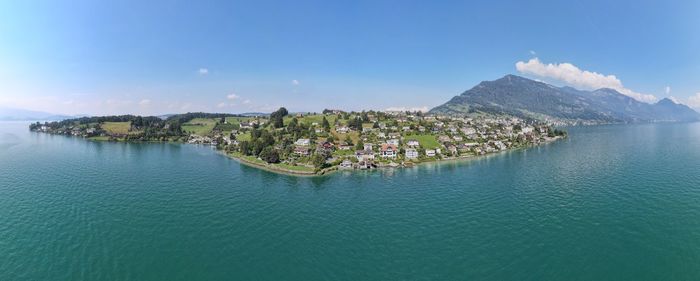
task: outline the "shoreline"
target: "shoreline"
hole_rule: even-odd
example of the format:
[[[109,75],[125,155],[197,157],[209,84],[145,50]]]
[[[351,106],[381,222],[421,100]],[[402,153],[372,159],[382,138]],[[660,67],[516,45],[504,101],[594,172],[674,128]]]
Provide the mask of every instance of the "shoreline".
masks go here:
[[[287,169],[274,164],[264,163],[260,163],[256,161],[252,161],[243,157],[215,148],[216,152],[236,161],[246,166],[263,170],[274,173],[291,176],[306,177],[319,177],[329,175],[339,171],[349,171],[353,172],[357,169],[341,169],[337,166],[328,167],[318,172],[314,171],[307,171]],[[386,169],[409,168],[416,167],[422,164],[429,164],[448,162],[454,162],[478,159],[482,157],[486,157],[500,154],[506,152],[521,150],[548,144],[567,138],[569,136],[557,136],[549,138],[537,145],[532,144],[524,146],[481,155],[469,155],[452,157],[439,159],[435,158],[422,160],[418,162],[406,161],[395,166],[384,165],[370,170]],[[178,141],[161,141],[153,140],[143,141],[115,140],[92,138],[82,138],[88,141],[97,142],[134,143],[159,143],[182,144],[189,144],[189,143]]]
[[[251,167],[282,175],[308,177],[319,177],[329,175],[339,171],[348,171],[353,172],[357,169],[340,169],[336,166],[331,167],[324,169],[319,172],[310,172],[292,170],[270,164],[257,163],[241,157],[220,150],[216,150],[221,154],[242,164]],[[461,156],[439,159],[433,159],[417,162],[411,162],[410,167],[403,164],[393,167],[387,166],[383,166],[368,170],[412,168],[422,164],[431,164],[445,162],[455,162],[478,159],[503,153],[521,150],[540,146],[553,143],[566,138],[567,137],[556,136],[538,145],[529,145],[512,149],[509,149],[492,153],[480,155],[475,155]]]

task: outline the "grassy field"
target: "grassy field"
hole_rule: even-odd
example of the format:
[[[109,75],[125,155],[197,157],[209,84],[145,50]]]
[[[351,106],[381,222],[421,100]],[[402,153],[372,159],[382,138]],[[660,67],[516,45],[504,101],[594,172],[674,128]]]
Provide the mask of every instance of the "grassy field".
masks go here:
[[[354,155],[355,152],[353,148],[352,150],[336,150],[332,152],[333,156],[350,156]]]
[[[236,136],[236,140],[241,141],[249,141],[251,140],[251,136],[250,133],[245,133],[237,135]]]
[[[411,140],[414,139],[418,141],[423,148],[428,149],[432,149],[441,147],[440,143],[439,143],[434,135],[426,134],[422,134],[420,135],[406,135],[405,137],[405,141]]]
[[[227,117],[226,116],[225,121],[230,124],[234,124],[238,125],[242,122],[245,121],[249,121],[255,119],[254,117]]]
[[[105,122],[100,126],[106,131],[110,134],[128,134],[131,126],[131,122]]]
[[[349,134],[351,141],[352,139],[353,144],[357,144],[360,138],[360,133],[355,131],[350,132],[346,134],[342,134],[338,133],[334,130],[333,129],[332,133],[336,139],[336,140],[340,141],[344,141]]]
[[[307,125],[311,125],[313,122],[318,123],[320,127],[322,124],[323,117],[325,116],[327,120],[331,126],[331,128],[334,128],[334,124],[338,116],[334,115],[330,115],[316,114],[314,115],[307,115],[300,118],[297,118],[298,122],[302,123],[306,123]],[[284,118],[284,122],[285,126],[288,125],[291,120],[291,119],[296,116],[291,116],[289,115]]]
[[[275,166],[285,169],[293,171],[312,172],[316,171],[315,170],[315,169],[310,167],[304,166],[298,165],[300,166],[295,166],[287,164],[281,163],[279,164],[272,164]]]
[[[198,135],[203,136],[210,134],[218,121],[216,119],[206,118],[196,118],[182,125],[182,130],[184,131],[191,132]]]
[[[316,170],[314,168],[303,166],[302,165],[296,166],[281,163],[275,164],[269,164],[261,160],[254,156],[246,156],[239,153],[230,153],[230,155],[243,159],[250,163],[257,164],[266,167],[272,168],[272,169],[276,168],[280,170],[285,170],[295,172],[293,171],[300,172],[312,173]]]

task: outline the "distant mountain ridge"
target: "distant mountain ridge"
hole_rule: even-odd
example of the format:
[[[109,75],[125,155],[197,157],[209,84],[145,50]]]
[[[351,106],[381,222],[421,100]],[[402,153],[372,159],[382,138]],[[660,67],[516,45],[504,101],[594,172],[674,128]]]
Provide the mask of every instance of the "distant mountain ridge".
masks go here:
[[[85,116],[83,115],[73,116],[56,114],[44,112],[28,110],[12,108],[4,107],[0,107],[0,121],[56,121]]]
[[[676,103],[666,98],[654,104],[644,103],[624,95],[613,89],[604,88],[591,91],[580,90],[570,87],[558,87],[541,82],[514,75],[507,75],[502,78],[492,81],[483,81],[476,86],[453,98],[447,102],[430,110],[433,114],[461,114],[482,113],[507,114],[524,118],[532,118],[542,120],[581,121],[600,123],[670,122],[700,121],[700,114],[687,106]]]

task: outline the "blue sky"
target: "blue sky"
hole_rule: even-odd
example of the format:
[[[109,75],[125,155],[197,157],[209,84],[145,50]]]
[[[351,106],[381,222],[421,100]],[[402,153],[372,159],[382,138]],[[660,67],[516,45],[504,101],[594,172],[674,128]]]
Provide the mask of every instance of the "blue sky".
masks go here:
[[[67,114],[159,114],[191,111],[232,112],[270,111],[284,105],[292,111],[319,111],[325,108],[359,109],[432,108],[484,80],[493,80],[510,73],[522,75],[560,85],[572,85],[582,88],[609,86],[641,99],[653,100],[671,96],[681,102],[700,108],[700,16],[700,1],[672,1],[668,3],[640,1],[487,1],[481,4],[464,1],[42,1],[1,1],[0,6],[0,106],[13,107]]]

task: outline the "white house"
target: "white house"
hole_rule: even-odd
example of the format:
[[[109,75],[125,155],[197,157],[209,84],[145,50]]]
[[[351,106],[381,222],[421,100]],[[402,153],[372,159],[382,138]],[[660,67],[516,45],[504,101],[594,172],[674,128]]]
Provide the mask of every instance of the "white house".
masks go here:
[[[295,143],[295,145],[302,146],[309,146],[310,144],[310,139],[298,139]]]
[[[366,151],[372,151],[373,149],[373,144],[371,143],[364,143],[363,145],[363,149]]]
[[[381,157],[386,158],[396,158],[397,154],[398,154],[398,150],[396,146],[391,144],[383,144],[381,150]]]
[[[417,147],[421,144],[416,140],[408,140],[407,145],[410,147]]]
[[[398,146],[399,144],[399,140],[397,139],[389,139],[391,140],[387,140],[386,143],[391,145]]]
[[[405,155],[407,159],[414,159],[418,158],[419,154],[417,150],[412,148],[407,148],[409,149],[406,149]]]
[[[436,151],[431,149],[432,150],[426,150],[426,152],[425,152],[427,157],[434,157],[436,155]]]
[[[372,151],[364,150],[362,151],[356,151],[355,155],[358,161],[361,162],[365,162],[369,160],[373,160],[375,157],[374,153]]]

